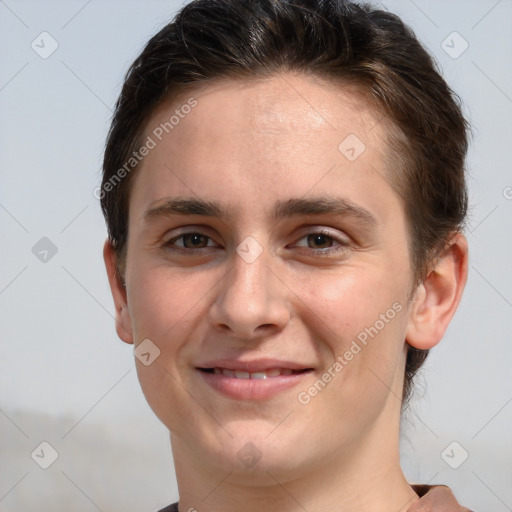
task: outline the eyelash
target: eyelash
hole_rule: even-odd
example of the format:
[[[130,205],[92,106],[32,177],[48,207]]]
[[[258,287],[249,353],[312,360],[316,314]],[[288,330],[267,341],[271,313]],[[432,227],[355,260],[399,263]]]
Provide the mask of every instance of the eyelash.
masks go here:
[[[322,235],[339,244],[339,247],[335,249],[311,249],[315,254],[315,255],[323,257],[330,256],[347,250],[349,243],[334,236],[329,232],[324,230],[319,230],[307,234],[301,237],[299,241],[310,236],[318,235]],[[195,249],[173,247],[172,244],[188,235],[198,235],[209,240],[212,238],[199,232],[194,231],[192,232],[185,232],[171,239],[163,244],[163,248],[179,254],[191,255],[190,254],[202,249],[206,249],[209,247],[202,247]]]

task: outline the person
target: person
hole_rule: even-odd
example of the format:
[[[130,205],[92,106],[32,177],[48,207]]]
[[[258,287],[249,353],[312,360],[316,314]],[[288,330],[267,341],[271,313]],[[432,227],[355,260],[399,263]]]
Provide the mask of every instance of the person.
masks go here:
[[[248,512],[257,511],[465,511],[448,486],[409,484],[399,464],[399,421],[411,397],[413,378],[432,348],[440,342],[458,306],[467,280],[468,246],[463,233],[467,207],[465,168],[469,126],[461,111],[461,102],[439,73],[434,62],[410,28],[392,13],[346,0],[196,0],[189,3],[148,42],[127,73],[113,117],[105,149],[100,199],[108,230],[104,258],[116,311],[116,330],[121,340],[133,345],[138,378],[149,405],[169,430],[180,500],[163,511]]]

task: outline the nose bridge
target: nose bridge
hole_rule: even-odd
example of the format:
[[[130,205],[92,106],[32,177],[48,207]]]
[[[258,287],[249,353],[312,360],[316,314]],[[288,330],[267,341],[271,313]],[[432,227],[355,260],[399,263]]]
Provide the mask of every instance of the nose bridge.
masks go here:
[[[247,294],[248,298],[252,296],[254,299],[250,304],[255,304],[257,300],[261,298],[260,296],[269,293],[269,264],[268,251],[263,251],[262,246],[259,252],[251,242],[244,242],[237,247],[236,255],[233,258],[233,271],[231,275],[230,291],[235,293]]]

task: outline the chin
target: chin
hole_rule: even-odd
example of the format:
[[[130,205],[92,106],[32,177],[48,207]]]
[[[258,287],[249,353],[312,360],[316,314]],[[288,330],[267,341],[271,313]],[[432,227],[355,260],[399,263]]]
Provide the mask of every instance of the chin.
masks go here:
[[[253,422],[239,422],[227,424],[226,429],[234,437],[230,437],[224,430],[223,434],[217,433],[211,437],[204,437],[204,443],[194,441],[196,454],[205,462],[217,468],[219,472],[226,475],[231,473],[229,480],[233,483],[237,483],[257,487],[271,485],[275,485],[275,480],[282,482],[291,480],[308,471],[309,462],[308,455],[307,437],[303,435],[293,436],[288,430],[277,436],[276,425],[261,421]]]
[[[225,474],[231,473],[229,478],[230,482],[255,487],[275,486],[276,481],[283,483],[293,480],[308,472],[308,465],[304,453],[299,453],[293,449],[288,450],[284,445],[279,451],[266,449],[260,450],[249,442],[239,450],[234,450],[223,455],[221,465]]]

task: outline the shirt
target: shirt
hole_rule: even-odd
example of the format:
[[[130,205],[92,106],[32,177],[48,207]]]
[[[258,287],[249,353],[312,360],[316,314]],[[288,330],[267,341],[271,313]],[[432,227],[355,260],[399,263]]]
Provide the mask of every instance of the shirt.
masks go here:
[[[472,511],[459,505],[449,487],[442,485],[436,485],[432,486],[424,485],[410,485],[420,498],[417,502],[408,509],[408,512],[472,512]],[[177,502],[161,510],[158,512],[179,512]]]

